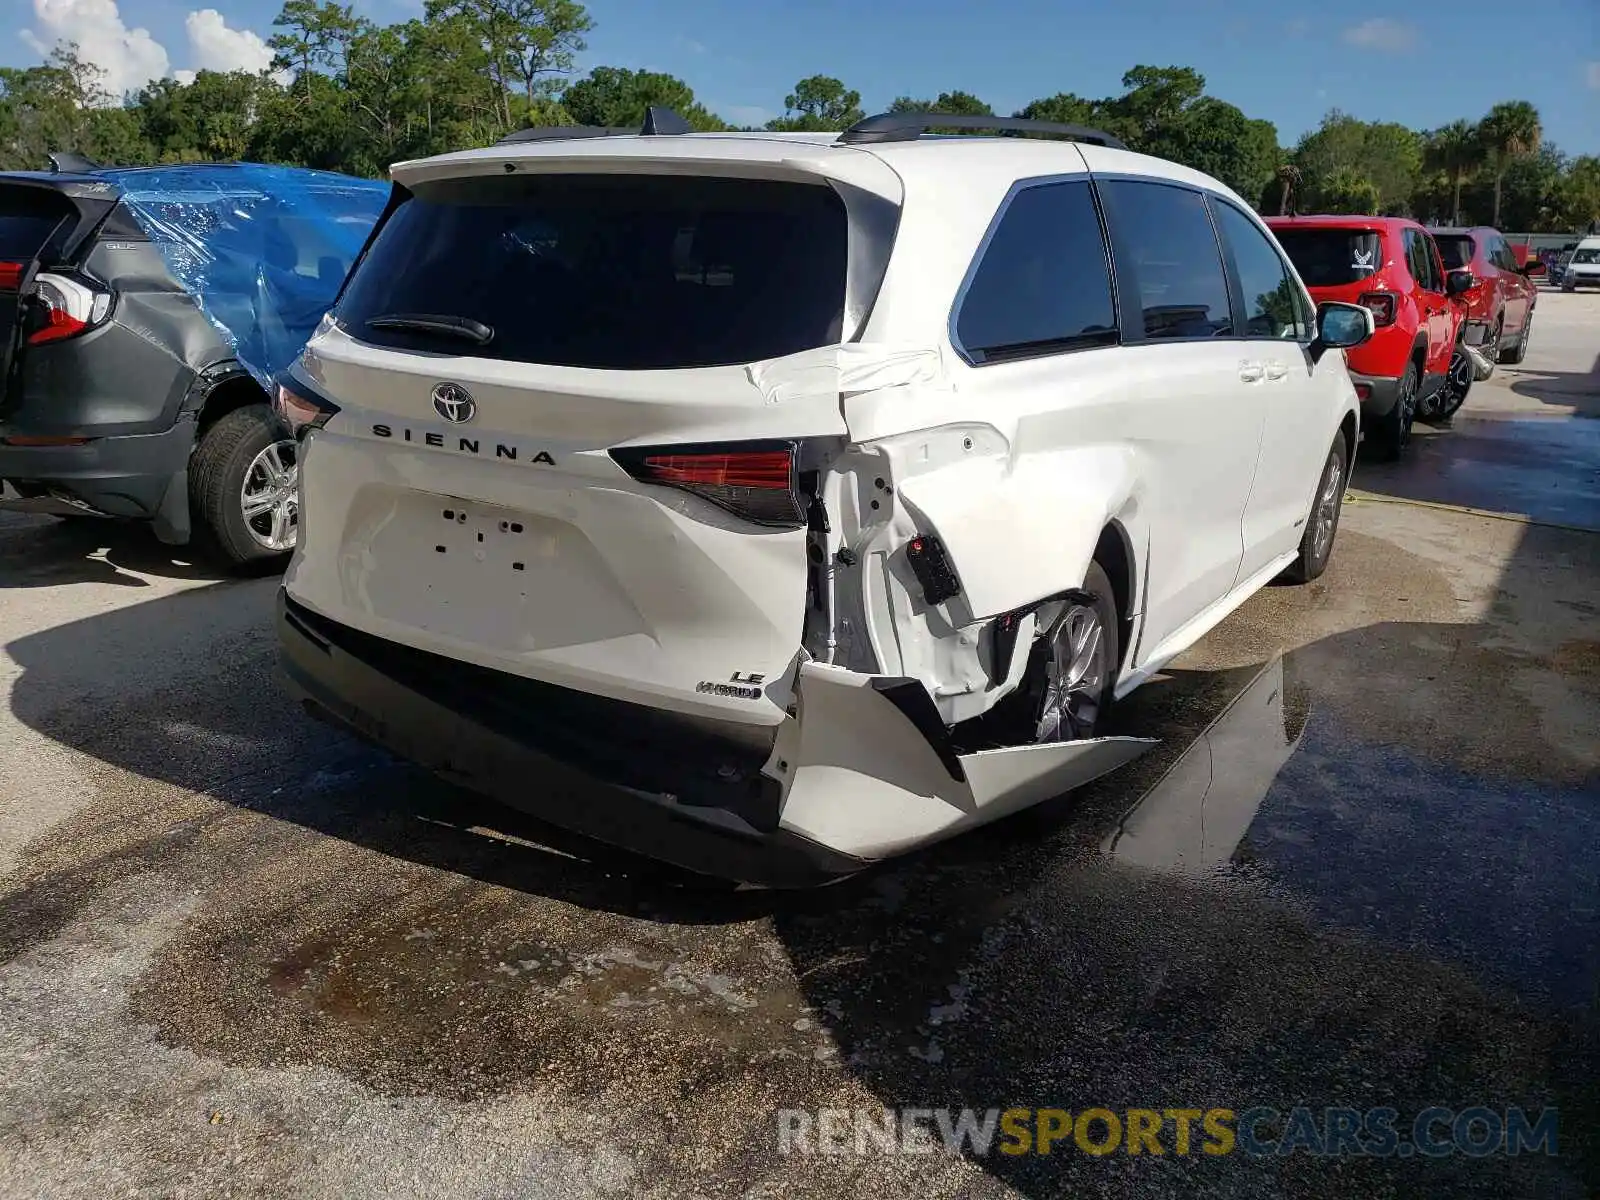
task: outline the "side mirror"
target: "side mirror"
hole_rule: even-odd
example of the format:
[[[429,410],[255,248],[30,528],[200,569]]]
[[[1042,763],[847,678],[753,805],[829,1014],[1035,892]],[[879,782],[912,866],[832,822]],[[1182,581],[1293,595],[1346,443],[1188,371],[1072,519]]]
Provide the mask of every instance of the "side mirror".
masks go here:
[[[1450,296],[1459,296],[1476,286],[1477,280],[1470,270],[1458,269],[1448,273],[1446,283],[1446,294]]]
[[[1318,305],[1316,315],[1317,334],[1314,348],[1320,351],[1332,348],[1352,348],[1366,342],[1374,334],[1375,322],[1372,311],[1361,305],[1339,302],[1325,302]]]

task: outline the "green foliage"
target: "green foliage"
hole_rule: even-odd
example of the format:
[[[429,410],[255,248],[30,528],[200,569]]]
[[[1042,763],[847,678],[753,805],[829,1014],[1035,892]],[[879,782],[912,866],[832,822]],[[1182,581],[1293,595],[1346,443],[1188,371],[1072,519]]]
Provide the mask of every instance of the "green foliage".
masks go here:
[[[697,101],[689,84],[674,76],[655,72],[599,66],[566,89],[561,103],[576,124],[618,128],[629,127],[637,129],[643,122],[647,108],[651,106],[668,107],[684,117],[694,129],[702,131],[720,131],[728,127]]]
[[[1320,211],[1336,214],[1378,215],[1381,200],[1381,192],[1376,184],[1351,167],[1340,167],[1320,181],[1318,193],[1321,199]]]
[[[840,80],[829,76],[815,75],[797,82],[794,92],[785,97],[785,115],[769,122],[767,128],[776,131],[820,131],[843,130],[864,117],[859,92],[847,89]]]
[[[339,0],[285,0],[268,41],[275,55],[272,73],[201,71],[191,83],[156,80],[119,104],[105,89],[102,72],[65,43],[34,68],[0,68],[0,169],[41,168],[52,150],[73,150],[103,162],[123,164],[252,159],[381,176],[392,162],[492,143],[515,128],[533,125],[590,124],[634,128],[651,104],[672,108],[698,130],[728,129],[681,78],[655,71],[599,66],[568,82],[593,22],[580,0],[424,0],[422,17],[381,25]],[[1172,159],[1213,175],[1269,213],[1329,211],[1408,213],[1430,221],[1499,225],[1510,230],[1578,230],[1600,219],[1600,158],[1569,159],[1543,141],[1538,111],[1524,100],[1497,104],[1479,121],[1458,120],[1426,133],[1333,111],[1290,152],[1280,148],[1275,127],[1206,92],[1206,78],[1190,67],[1140,64],[1125,73],[1120,94],[1095,99],[1064,91],[1032,100],[1016,116],[1102,129],[1139,151]],[[819,74],[796,82],[771,130],[842,130],[864,116],[861,95],[838,78]],[[992,109],[973,93],[949,89],[933,99],[897,96],[890,110],[991,114]]]
[[[1421,176],[1424,142],[1420,134],[1395,123],[1363,122],[1335,109],[1325,116],[1319,128],[1302,138],[1294,153],[1294,164],[1300,168],[1305,182],[1301,212],[1331,211],[1328,189],[1337,175],[1342,185],[1353,175],[1364,179],[1377,189],[1381,211],[1401,215],[1408,214],[1413,193]]]

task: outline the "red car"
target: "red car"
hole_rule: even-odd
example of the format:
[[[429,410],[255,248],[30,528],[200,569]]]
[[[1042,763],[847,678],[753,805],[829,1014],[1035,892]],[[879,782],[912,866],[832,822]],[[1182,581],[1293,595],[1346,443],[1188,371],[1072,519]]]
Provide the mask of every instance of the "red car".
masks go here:
[[[1432,238],[1419,223],[1403,218],[1350,216],[1268,217],[1267,222],[1317,302],[1338,301],[1362,304],[1372,311],[1376,327],[1375,336],[1346,354],[1349,372],[1362,404],[1363,442],[1381,458],[1398,459],[1408,444],[1414,418],[1441,419],[1458,409],[1472,380],[1471,362],[1457,350],[1465,309],[1450,299],[1473,283],[1466,272],[1447,273]]]
[[[1528,265],[1520,266],[1512,249],[1498,231],[1485,227],[1466,229],[1430,229],[1447,269],[1469,269],[1477,283],[1462,296],[1467,308],[1466,343],[1479,348],[1491,362],[1520,363],[1525,356],[1538,292]]]

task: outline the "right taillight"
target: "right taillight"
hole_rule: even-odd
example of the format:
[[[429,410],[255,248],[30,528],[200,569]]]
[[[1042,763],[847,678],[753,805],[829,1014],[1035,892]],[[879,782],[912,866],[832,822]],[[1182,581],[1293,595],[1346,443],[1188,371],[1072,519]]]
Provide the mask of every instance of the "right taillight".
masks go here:
[[[1369,309],[1373,314],[1375,326],[1381,327],[1394,324],[1396,309],[1395,297],[1392,293],[1378,292],[1364,293],[1359,299],[1359,303]]]
[[[798,488],[795,445],[789,441],[708,445],[621,448],[610,451],[614,460],[632,477],[642,482],[672,487],[690,492],[743,519],[766,526],[796,528],[805,525],[805,511]]]
[[[76,337],[101,324],[110,313],[111,294],[88,286],[84,283],[55,274],[41,274],[35,278],[31,298],[35,307],[35,317],[26,336],[28,345],[44,344]]]

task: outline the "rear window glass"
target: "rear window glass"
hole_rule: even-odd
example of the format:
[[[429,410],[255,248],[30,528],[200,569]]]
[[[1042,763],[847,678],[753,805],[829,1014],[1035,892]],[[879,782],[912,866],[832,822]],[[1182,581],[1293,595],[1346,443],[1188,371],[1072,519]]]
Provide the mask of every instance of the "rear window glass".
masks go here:
[[[1329,229],[1279,229],[1274,230],[1275,236],[1295,266],[1303,281],[1309,287],[1337,286],[1359,282],[1375,274],[1383,266],[1379,234],[1372,231]]]
[[[338,321],[356,338],[383,346],[566,366],[622,370],[685,368],[754,362],[837,342],[842,336],[846,288],[848,221],[841,197],[826,185],[697,177],[568,175],[459,180],[422,186],[395,211],[373,242],[338,307]],[[394,317],[442,318],[474,330],[477,340],[403,327]]]
[[[1446,270],[1455,270],[1470,266],[1474,251],[1472,239],[1466,235],[1442,235],[1434,234],[1434,239],[1437,245]]]
[[[68,203],[58,196],[13,188],[0,190],[0,260],[24,261],[33,259],[68,210]]]

